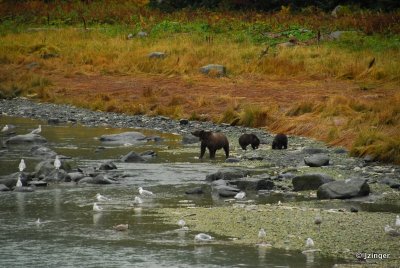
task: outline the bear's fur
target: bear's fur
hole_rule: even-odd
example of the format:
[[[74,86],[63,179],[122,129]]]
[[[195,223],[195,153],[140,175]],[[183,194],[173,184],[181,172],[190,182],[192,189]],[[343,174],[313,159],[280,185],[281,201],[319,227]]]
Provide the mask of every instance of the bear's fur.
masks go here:
[[[192,132],[192,135],[197,136],[201,142],[201,148],[200,157],[198,158],[202,159],[204,155],[206,147],[209,151],[209,155],[210,159],[214,159],[215,157],[216,151],[222,148],[224,149],[226,157],[227,159],[229,156],[229,142],[226,136],[222,133],[214,133],[210,131],[199,130],[195,130],[197,131]]]
[[[244,134],[239,137],[239,143],[242,149],[245,150],[246,150],[247,146],[250,144],[253,149],[254,150],[258,148],[259,147],[260,141],[256,135],[252,133],[250,134]]]
[[[272,149],[287,149],[288,141],[288,139],[286,135],[281,133],[276,135],[272,143]]]

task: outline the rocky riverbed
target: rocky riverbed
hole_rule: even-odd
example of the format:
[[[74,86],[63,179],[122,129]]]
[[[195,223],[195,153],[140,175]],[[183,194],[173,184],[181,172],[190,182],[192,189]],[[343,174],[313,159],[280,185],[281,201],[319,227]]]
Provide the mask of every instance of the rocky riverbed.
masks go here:
[[[49,125],[66,124],[95,127],[151,129],[166,133],[173,133],[182,136],[181,146],[165,146],[159,151],[173,155],[188,156],[187,162],[210,164],[208,175],[204,177],[203,182],[186,189],[188,193],[193,193],[223,200],[222,204],[211,208],[199,207],[190,209],[162,208],[159,211],[166,223],[174,223],[180,218],[184,218],[191,229],[206,232],[211,232],[233,242],[254,245],[258,243],[257,232],[258,228],[264,228],[268,231],[267,241],[272,247],[304,251],[304,240],[311,235],[316,241],[316,253],[356,260],[353,255],[358,251],[363,252],[391,253],[390,263],[398,263],[399,257],[397,251],[400,240],[384,231],[384,225],[393,226],[396,213],[400,213],[400,166],[373,162],[368,158],[359,158],[349,157],[346,149],[329,147],[320,142],[302,137],[289,136],[288,150],[272,150],[271,145],[274,135],[263,130],[226,125],[219,125],[208,122],[191,121],[186,119],[174,120],[162,116],[150,117],[141,115],[133,116],[121,114],[99,112],[70,106],[35,102],[21,97],[11,100],[0,100],[0,113],[5,116],[22,117],[41,120]],[[70,182],[87,184],[119,184],[127,175],[123,162],[145,162],[157,155],[151,150],[144,152],[132,152],[119,159],[114,159],[121,164],[115,165],[112,161],[91,166],[79,167],[69,166],[67,161],[63,161],[64,166],[55,171],[52,165],[56,153],[48,147],[39,146],[29,152],[38,155],[44,159],[35,172],[22,178],[25,187],[30,180],[36,183],[45,182]],[[199,154],[198,138],[189,133],[198,129],[205,129],[226,134],[230,142],[230,157],[226,161],[221,150],[217,151],[217,160],[209,160],[207,152],[204,161],[194,157]],[[239,147],[238,138],[242,133],[255,133],[261,141],[260,149],[255,150],[249,148],[246,152]],[[0,184],[12,189],[17,181],[17,174],[2,177]],[[146,136],[139,133],[134,135],[134,139],[141,141],[157,141],[163,138],[156,136]],[[313,224],[313,217],[319,212],[324,220],[319,230]],[[7,151],[7,145],[14,142],[9,136],[3,138],[5,147],[0,151],[0,155]],[[247,196],[242,200],[235,200],[234,196],[241,191],[247,192]],[[111,137],[100,137],[106,140]]]

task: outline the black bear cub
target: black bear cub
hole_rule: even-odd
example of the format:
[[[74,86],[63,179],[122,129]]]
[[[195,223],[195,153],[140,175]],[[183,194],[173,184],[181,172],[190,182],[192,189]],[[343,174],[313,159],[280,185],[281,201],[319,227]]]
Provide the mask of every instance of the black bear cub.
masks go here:
[[[229,156],[229,142],[226,136],[222,133],[214,133],[210,131],[198,130],[195,131],[191,134],[197,137],[198,137],[201,142],[201,148],[200,157],[198,158],[202,159],[205,153],[205,149],[208,148],[209,152],[209,156],[211,160],[215,158],[216,151],[222,148],[224,149],[226,157],[227,159]]]
[[[258,148],[260,143],[260,141],[256,135],[252,133],[250,134],[244,134],[239,137],[239,143],[242,149],[245,150],[249,144],[253,149],[254,150]]]
[[[287,149],[288,141],[288,139],[286,135],[281,133],[276,135],[272,143],[272,149]]]

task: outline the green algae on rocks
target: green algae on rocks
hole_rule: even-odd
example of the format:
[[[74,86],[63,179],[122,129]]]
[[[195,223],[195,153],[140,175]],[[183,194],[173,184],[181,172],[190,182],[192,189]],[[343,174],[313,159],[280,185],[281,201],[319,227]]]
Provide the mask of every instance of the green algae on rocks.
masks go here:
[[[313,238],[317,254],[357,261],[354,255],[359,252],[390,254],[390,259],[376,260],[389,265],[400,264],[399,251],[400,237],[392,237],[384,232],[384,225],[394,225],[395,213],[372,213],[364,212],[354,213],[332,209],[328,210],[293,206],[284,203],[281,205],[255,205],[235,204],[231,206],[206,208],[202,207],[187,209],[161,208],[160,213],[166,223],[174,224],[183,217],[191,231],[207,232],[220,237],[221,240],[228,240],[232,243],[238,243],[250,245],[255,245],[260,242],[258,236],[258,230],[263,227],[267,233],[265,241],[275,248],[299,251],[307,250],[305,243],[308,238]],[[315,225],[314,220],[317,214],[321,215],[322,221],[320,226]]]

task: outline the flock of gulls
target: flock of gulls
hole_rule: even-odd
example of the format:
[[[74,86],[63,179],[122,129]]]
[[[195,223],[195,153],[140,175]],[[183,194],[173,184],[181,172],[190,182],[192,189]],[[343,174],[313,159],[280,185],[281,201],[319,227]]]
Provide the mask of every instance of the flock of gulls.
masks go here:
[[[394,227],[387,225],[384,228],[385,233],[391,236],[400,236],[400,216],[397,214],[395,221]],[[137,205],[143,203],[143,198],[150,198],[156,195],[152,192],[141,187],[138,187],[138,192],[140,196],[135,196],[133,203]],[[106,202],[111,201],[111,198],[105,196],[97,192],[96,199],[98,201],[93,203],[93,212],[100,212],[104,211],[104,208],[100,206],[97,202]],[[273,246],[266,241],[267,234],[264,228],[259,228],[258,235],[259,241],[258,246],[264,246],[268,247]],[[302,252],[305,254],[320,250],[315,249],[315,244],[312,238],[306,238],[305,246],[306,250]],[[16,185],[16,187],[22,187],[22,174],[26,167],[25,159],[21,159],[18,167],[20,172]],[[213,241],[214,237],[204,233],[199,233],[194,236],[194,241],[202,242]],[[129,231],[129,224],[119,224],[112,227],[117,231]],[[184,220],[180,219],[177,223],[181,231],[189,231],[189,228]],[[11,125],[5,125],[0,132],[7,134],[12,132],[15,127]],[[313,222],[318,226],[318,231],[320,231],[322,220],[321,216],[318,212]],[[55,170],[59,170],[62,165],[58,155],[56,155],[54,163]],[[242,200],[246,198],[246,193],[242,191],[233,196],[237,200]],[[29,134],[40,134],[42,129],[40,124],[37,129],[32,130]],[[38,218],[35,222],[35,224],[39,225],[43,222]],[[281,205],[281,201],[279,201],[277,205]]]

